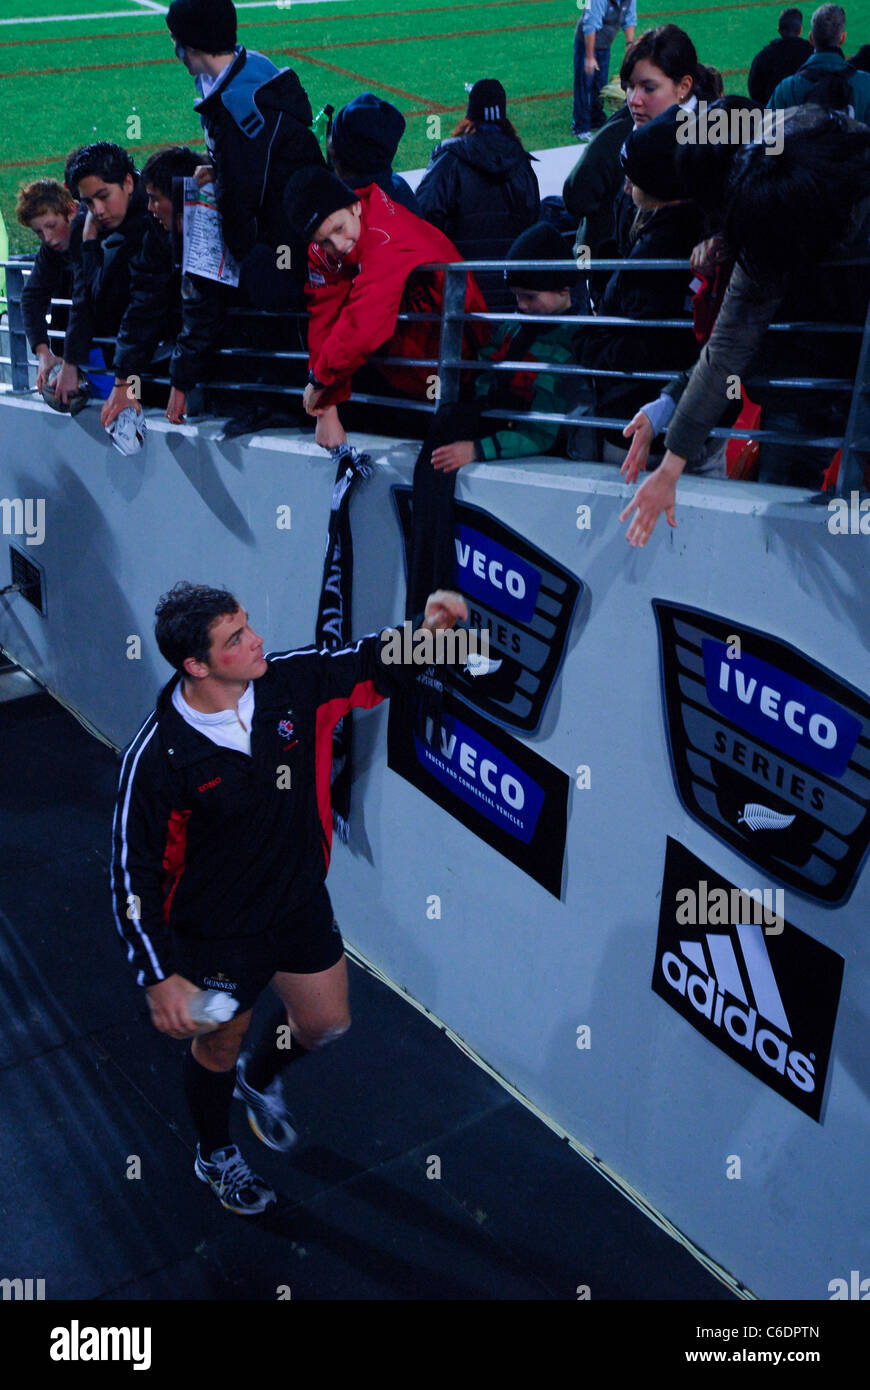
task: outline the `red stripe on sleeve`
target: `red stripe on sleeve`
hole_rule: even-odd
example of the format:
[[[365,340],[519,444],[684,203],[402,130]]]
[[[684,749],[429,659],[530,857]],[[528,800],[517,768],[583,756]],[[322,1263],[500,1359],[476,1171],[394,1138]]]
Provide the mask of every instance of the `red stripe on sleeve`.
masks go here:
[[[316,717],[315,740],[315,778],[317,805],[325,842],[324,851],[327,870],[329,866],[332,842],[332,813],[330,792],[332,761],[332,733],[339,721],[353,708],[372,708],[383,700],[370,679],[355,686],[350,696],[333,698],[318,707]]]
[[[164,891],[166,895],[163,906],[163,921],[168,923],[173,898],[185,866],[185,859],[187,835],[187,822],[191,814],[190,808],[183,811],[173,809],[168,821],[166,842],[162,862],[167,875],[164,881]]]

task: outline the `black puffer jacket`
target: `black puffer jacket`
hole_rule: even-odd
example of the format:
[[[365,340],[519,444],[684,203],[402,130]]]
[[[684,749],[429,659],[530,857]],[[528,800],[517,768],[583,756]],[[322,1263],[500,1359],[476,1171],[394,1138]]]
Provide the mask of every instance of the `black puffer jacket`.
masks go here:
[[[225,242],[236,259],[242,261],[258,242],[278,246],[287,239],[283,236],[282,202],[284,189],[292,173],[303,166],[324,164],[318,141],[311,129],[312,113],[307,94],[292,69],[279,70],[264,55],[241,48],[218,88],[196,103],[215,170],[215,186]]]
[[[147,196],[138,178],[124,220],[119,228],[98,235],[94,240],[70,242],[74,271],[73,298],[63,355],[65,361],[87,365],[94,337],[115,337],[129,301],[131,263],[141,248],[147,229],[153,220],[147,210]],[[103,350],[110,356],[111,348]]]
[[[435,146],[428,168],[416,192],[422,215],[451,239],[465,259],[502,258],[519,235],[538,220],[540,203],[539,189],[530,154],[515,140],[496,127],[484,126],[467,136],[454,138]]]
[[[186,392],[205,379],[210,355],[223,322],[226,299],[225,287],[198,277],[183,275],[174,269],[170,236],[156,221],[152,221],[139,254],[131,266],[129,303],[118,332],[114,364],[115,375],[121,379],[146,371],[159,342],[175,339],[169,370],[172,385]]]
[[[677,371],[692,366],[697,358],[698,345],[690,326],[674,329],[608,326],[586,326],[581,357],[583,366],[620,371]],[[679,271],[616,271],[612,275],[596,312],[603,317],[627,317],[635,319],[691,319],[691,270]],[[703,231],[702,214],[695,203],[684,202],[657,209],[646,223],[629,254],[630,261],[660,259],[687,260]],[[661,385],[648,379],[628,380],[596,378],[597,414],[628,420],[661,390]],[[613,440],[626,447],[625,441],[616,435]]]

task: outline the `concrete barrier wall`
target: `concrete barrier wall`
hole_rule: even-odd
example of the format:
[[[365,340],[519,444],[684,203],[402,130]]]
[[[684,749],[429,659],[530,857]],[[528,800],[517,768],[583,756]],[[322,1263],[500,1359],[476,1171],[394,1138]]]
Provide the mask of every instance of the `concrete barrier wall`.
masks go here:
[[[544,461],[465,469],[456,496],[526,539],[582,582],[560,669],[537,732],[506,735],[542,758],[570,785],[561,894],[556,896],[465,824],[387,766],[387,709],[358,717],[351,844],[336,849],[328,883],[344,934],[380,970],[454,1030],[482,1059],[736,1278],[761,1297],[826,1299],[855,1271],[870,1278],[868,1008],[870,878],[860,851],[863,764],[870,767],[870,741],[860,693],[868,691],[867,539],[831,533],[828,512],[790,490],[687,479],[681,488],[675,532],[661,525],[645,551],[631,551],[617,518],[627,492],[613,468]],[[179,577],[225,584],[238,594],[270,647],[303,645],[313,634],[332,481],[330,464],[307,436],[218,441],[218,425],[172,429],[154,418],[146,453],[131,461],[110,450],[94,407],[72,422],[33,402],[0,399],[0,498],[46,499],[44,542],[1,536],[0,577],[10,541],[44,570],[46,616],[15,597],[0,599],[0,645],[117,745],[129,740],[169,674],[150,637],[154,600]],[[753,714],[729,751],[741,767],[763,746],[773,769],[768,723],[777,714],[802,728],[806,753],[790,752],[790,787],[743,800],[793,806],[796,829],[833,735],[825,717],[857,731],[848,772],[827,772],[826,807],[849,803],[849,827],[822,816],[826,863],[853,863],[846,892],[830,904],[813,854],[775,874],[759,868],[757,845],[784,844],[786,832],[717,827],[681,800],[677,772],[703,783],[711,763],[680,751],[680,698],[704,704],[702,666],[726,634],[743,634],[749,648],[738,689]],[[376,474],[354,498],[354,630],[359,634],[403,615],[404,561],[392,487],[410,482],[414,452],[395,441],[370,439]],[[700,921],[674,927],[673,888],[687,885],[685,851],[702,861],[697,881],[784,891],[780,933]],[[716,992],[734,1020],[737,1000],[757,1037],[746,1047],[711,1016]],[[654,599],[670,635],[671,744]],[[657,945],[666,857],[670,852],[670,957]],[[787,666],[784,643],[793,649],[788,689],[765,670]],[[291,529],[276,525],[281,506],[291,506]],[[815,708],[817,746],[804,735]],[[823,1054],[833,1032],[826,1084]],[[106,898],[106,950],[113,948]],[[126,655],[139,635],[141,659]]]

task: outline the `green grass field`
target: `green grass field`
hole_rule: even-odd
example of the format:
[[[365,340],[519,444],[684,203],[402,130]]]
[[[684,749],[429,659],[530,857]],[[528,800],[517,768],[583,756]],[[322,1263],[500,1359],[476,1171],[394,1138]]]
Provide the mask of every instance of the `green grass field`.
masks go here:
[[[499,76],[508,93],[508,112],[528,149],[571,144],[572,36],[578,10],[569,0],[393,0],[293,0],[290,4],[239,3],[240,41],[299,73],[315,112],[327,101],[337,107],[366,88],[395,102],[409,122],[396,164],[400,169],[425,165],[431,148],[428,116],[439,115],[445,135],[465,110],[465,84],[484,76]],[[193,81],[174,57],[163,7],[150,0],[0,0],[0,154],[0,205],[14,251],[34,250],[37,241],[13,219],[18,185],[39,176],[61,177],[65,156],[73,147],[99,138],[123,143],[140,163],[163,144],[185,142],[201,148],[202,130],[192,109]],[[639,30],[670,21],[688,30],[702,60],[722,70],[727,91],[743,92],[751,57],[774,35],[783,0],[743,3],[639,11]],[[610,73],[617,71],[625,48],[621,36],[615,41]],[[870,0],[860,0],[864,29],[869,28]],[[857,19],[853,0],[847,14]]]

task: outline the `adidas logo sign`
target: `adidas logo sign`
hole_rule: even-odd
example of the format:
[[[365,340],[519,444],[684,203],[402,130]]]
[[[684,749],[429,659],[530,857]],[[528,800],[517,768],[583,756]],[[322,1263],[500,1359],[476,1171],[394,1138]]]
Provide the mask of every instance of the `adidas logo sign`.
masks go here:
[[[700,1014],[716,1027],[723,1029],[734,1042],[757,1054],[759,1058],[803,1092],[813,1092],[815,1085],[814,1054],[807,1055],[790,1047],[791,1029],[772,969],[761,928],[753,923],[736,926],[737,942],[728,934],[708,933],[700,940],[680,941],[680,956],[667,950],[662,957],[661,967],[665,980]],[[742,971],[735,945],[739,951],[743,967]],[[758,1026],[760,1017],[766,1026]]]

